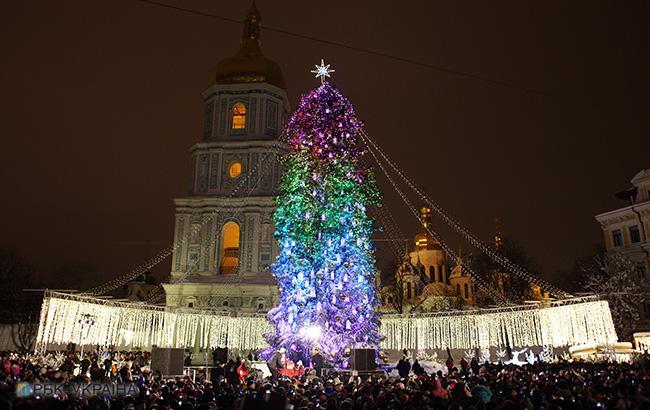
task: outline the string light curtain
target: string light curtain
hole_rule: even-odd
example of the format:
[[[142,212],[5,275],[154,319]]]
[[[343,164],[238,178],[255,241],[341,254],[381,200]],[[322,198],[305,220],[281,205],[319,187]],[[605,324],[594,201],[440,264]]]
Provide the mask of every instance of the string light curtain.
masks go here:
[[[226,347],[239,350],[250,350],[268,347],[263,335],[272,329],[264,316],[231,316],[224,312],[200,311],[175,311],[162,307],[112,301],[52,292],[44,299],[37,338],[37,350],[46,350],[49,345],[77,344],[149,349],[154,345],[161,347],[185,348],[196,347],[205,348]],[[415,315],[382,315],[380,331],[383,349],[471,349],[509,346],[513,347],[546,346],[559,347],[590,343],[611,344],[618,341],[607,302],[591,297],[559,301],[547,304],[468,311],[454,311]]]
[[[44,299],[37,338],[37,348],[44,351],[48,345],[74,343],[82,345],[94,345],[149,349],[153,346],[175,348],[187,348],[194,347],[207,348],[226,347],[230,349],[247,350],[263,348],[266,344],[263,334],[272,330],[264,316],[231,316],[226,312],[196,311],[187,312],[170,310],[163,307],[141,305],[132,303],[115,302],[87,297],[53,293]]]
[[[380,331],[383,337],[381,348],[386,349],[411,349],[415,350],[432,349],[487,349],[491,347],[509,346],[514,347],[543,346],[561,347],[587,343],[599,343],[610,344],[618,341],[607,302],[591,298],[579,298],[551,304],[547,307],[535,306],[523,306],[473,311],[440,312],[434,314],[414,316],[386,315],[382,317]]]

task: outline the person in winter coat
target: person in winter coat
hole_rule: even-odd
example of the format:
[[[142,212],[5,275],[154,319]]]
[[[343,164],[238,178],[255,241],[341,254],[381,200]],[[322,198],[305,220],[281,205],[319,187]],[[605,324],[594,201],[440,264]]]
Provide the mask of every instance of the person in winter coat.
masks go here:
[[[411,369],[411,365],[409,360],[406,356],[398,362],[397,367],[396,367],[401,378],[408,378],[409,373]]]
[[[285,347],[281,347],[278,351],[274,352],[267,362],[268,367],[271,372],[273,379],[277,379],[278,373],[284,366],[284,362],[283,357],[286,351]]]

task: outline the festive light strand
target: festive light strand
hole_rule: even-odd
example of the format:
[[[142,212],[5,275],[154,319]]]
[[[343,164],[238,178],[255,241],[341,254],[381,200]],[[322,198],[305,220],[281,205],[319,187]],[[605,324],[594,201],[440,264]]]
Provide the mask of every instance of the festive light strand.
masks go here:
[[[63,345],[70,343],[85,345],[113,346],[122,348],[150,350],[152,346],[175,348],[190,348],[199,347],[205,349],[220,347],[241,350],[252,350],[265,347],[264,332],[270,330],[267,319],[260,315],[245,315],[231,316],[227,314],[193,309],[186,311],[138,304],[109,301],[76,295],[50,293],[44,298],[36,343],[36,351],[43,351],[52,345]]]
[[[343,363],[345,349],[357,347],[377,348],[380,340],[374,284],[376,272],[373,246],[370,237],[373,231],[372,222],[367,215],[367,207],[378,203],[380,198],[373,176],[360,161],[364,151],[358,135],[362,125],[349,101],[327,81],[304,96],[285,125],[292,150],[285,159],[286,170],[282,178],[274,220],[280,252],[272,269],[280,290],[280,304],[268,313],[275,330],[268,334],[268,342],[274,350],[284,346],[291,357],[308,357],[311,347],[318,345],[333,362]]]
[[[259,183],[269,170],[270,166],[275,162],[267,159],[277,159],[277,153],[265,152],[261,158],[259,164],[264,163],[258,177],[247,191],[246,198],[258,187]],[[202,258],[200,257],[192,261],[190,265],[178,276],[170,278],[168,283],[173,284],[183,283],[191,273],[196,272],[202,262]],[[161,284],[148,293],[145,299],[145,303],[157,303],[165,296],[165,292],[164,288]],[[210,241],[205,242],[199,251],[199,255],[205,255],[220,238],[220,235],[212,235]],[[227,220],[235,216],[239,211],[231,211],[223,220]],[[237,286],[241,286],[242,275],[237,273]],[[211,222],[216,212],[209,215]],[[213,289],[219,285],[214,283]],[[251,175],[252,173],[247,174]]]
[[[499,292],[493,288],[479,275],[468,266],[463,265],[460,258],[446,243],[439,235],[428,226],[425,227],[427,231],[440,245],[453,262],[461,266],[462,271],[468,274],[474,283],[492,299],[496,303],[501,306],[509,304],[508,300]],[[416,208],[396,183],[377,156],[374,147],[368,146],[368,151],[374,159],[388,180],[412,213],[422,223],[421,217]],[[365,135],[361,134],[365,141]]]
[[[131,271],[121,276],[111,280],[103,284],[92,288],[83,292],[83,294],[92,295],[101,295],[123,286],[160,263],[170,256],[178,249],[198,234],[219,212],[215,211],[203,216],[200,222],[194,226],[184,235],[179,239],[162,250],[152,258],[141,264]],[[257,174],[257,170],[260,165],[261,161],[259,161],[237,183],[233,188],[227,198],[231,198],[235,196],[239,190],[247,184],[251,176]],[[279,147],[281,150],[284,144],[280,141]]]
[[[377,216],[377,219],[384,228],[384,233],[391,249],[395,257],[398,261],[406,254],[407,250],[404,240],[390,240],[390,238],[404,238],[404,235],[396,224],[389,210],[380,205],[373,208]]]
[[[568,300],[575,303],[565,304],[554,302],[547,307],[539,306],[519,306],[515,308],[488,309],[483,311],[469,311],[441,312],[433,315],[383,316],[381,331],[383,337],[382,348],[399,350],[404,349],[422,350],[427,349],[488,349],[492,347],[520,347],[543,346],[562,347],[587,343],[601,343],[609,345],[618,341],[607,302],[598,300],[582,299]]]
[[[420,188],[409,178],[405,174],[370,137],[364,130],[359,131],[363,137],[365,142],[373,146],[390,167],[395,171],[406,184],[410,188],[442,218],[445,222],[474,246],[490,257],[494,261],[510,272],[538,286],[551,294],[561,298],[569,298],[573,296],[570,293],[563,291],[540,278],[527,272],[521,267],[482,242],[467,229],[454,219],[436,203],[426,196]]]
[[[221,347],[242,351],[255,350],[268,346],[263,335],[272,328],[262,315],[244,315],[232,316],[212,311],[195,309],[174,309],[52,292],[48,292],[43,301],[36,343],[36,351],[71,343],[131,349],[138,348],[149,350],[153,344],[162,347],[207,349]],[[618,340],[607,302],[592,296],[531,305],[522,305],[500,308],[438,312],[425,314],[393,315],[381,315],[381,347],[385,349],[486,349],[505,346],[516,347],[544,346],[561,347],[591,343],[610,345]]]

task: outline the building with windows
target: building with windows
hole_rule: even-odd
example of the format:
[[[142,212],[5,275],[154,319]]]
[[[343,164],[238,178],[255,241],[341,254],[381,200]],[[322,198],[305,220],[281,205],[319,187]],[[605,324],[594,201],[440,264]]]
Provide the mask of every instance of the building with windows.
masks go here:
[[[420,218],[422,222],[422,231],[415,236],[412,250],[405,256],[396,270],[394,283],[380,287],[379,297],[381,304],[381,310],[385,312],[398,311],[405,313],[421,311],[431,311],[466,307],[474,305],[474,287],[469,276],[462,269],[462,265],[457,265],[452,268],[448,265],[446,255],[438,242],[429,232],[431,225],[431,209],[424,205],[420,210]]]
[[[608,252],[620,252],[625,255],[636,264],[640,278],[646,279],[650,270],[650,240],[648,236],[650,232],[650,169],[638,172],[631,180],[632,187],[614,195],[626,203],[620,208],[597,215],[595,219],[599,222],[603,231],[605,247]]]
[[[459,249],[458,256],[462,263],[452,266],[448,263],[446,254],[439,243],[431,234],[431,208],[424,206],[419,209],[422,223],[422,231],[415,236],[413,243],[413,250],[406,254],[396,270],[393,283],[383,286],[379,285],[380,311],[387,313],[398,312],[405,313],[474,308],[486,304],[486,293],[476,286],[463,266],[462,253]],[[550,294],[534,284],[527,283],[523,289],[517,289],[518,284],[513,280],[513,276],[495,263],[486,271],[487,281],[492,288],[507,298],[516,297],[514,290],[520,290],[526,300],[542,301],[550,298]],[[493,248],[503,255],[503,239],[497,225],[495,233]]]
[[[236,55],[220,62],[212,74],[210,86],[202,93],[204,105],[204,123],[202,140],[191,148],[191,176],[188,197],[175,199],[175,246],[169,283],[164,284],[167,305],[175,307],[193,307],[254,312],[267,312],[277,301],[277,288],[269,268],[277,253],[272,215],[275,208],[274,200],[281,175],[281,167],[276,158],[287,149],[279,139],[289,108],[282,72],[277,64],[263,56],[260,45],[260,14],[253,4],[246,17],[240,47]]]

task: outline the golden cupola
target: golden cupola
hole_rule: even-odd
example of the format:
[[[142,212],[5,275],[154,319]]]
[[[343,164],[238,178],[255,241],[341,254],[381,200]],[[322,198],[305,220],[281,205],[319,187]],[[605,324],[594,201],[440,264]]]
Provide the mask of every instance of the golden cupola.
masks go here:
[[[431,209],[425,205],[420,208],[420,218],[423,227],[423,231],[415,236],[415,250],[441,250],[441,246],[433,237],[429,231],[432,230],[431,219]]]
[[[243,32],[240,49],[236,55],[220,62],[213,73],[211,82],[219,84],[264,83],[268,83],[285,90],[285,85],[281,69],[279,65],[265,57],[262,53],[260,36],[261,24],[261,15],[253,2],[244,22]]]

